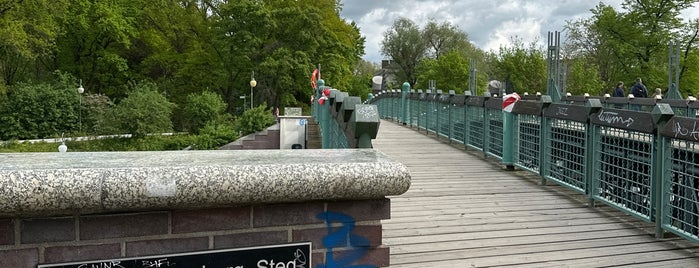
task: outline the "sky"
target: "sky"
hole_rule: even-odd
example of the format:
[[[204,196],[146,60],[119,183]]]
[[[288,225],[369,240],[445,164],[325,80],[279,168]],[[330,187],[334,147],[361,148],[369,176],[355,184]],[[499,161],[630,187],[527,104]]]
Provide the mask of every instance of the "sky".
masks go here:
[[[572,21],[592,16],[591,11],[600,1],[620,11],[622,0],[605,0],[601,1],[589,0],[399,0],[343,0],[343,9],[340,15],[344,20],[357,22],[362,35],[366,38],[364,59],[379,64],[384,57],[380,51],[380,45],[384,34],[398,17],[405,17],[413,21],[422,29],[429,20],[433,19],[440,24],[446,20],[464,31],[475,46],[487,51],[492,50],[496,51],[502,45],[508,45],[513,36],[527,43],[536,41],[543,47],[547,42],[548,32],[562,31],[566,21]],[[682,13],[685,18],[699,18],[699,7],[696,6]],[[562,32],[562,43],[566,32]]]

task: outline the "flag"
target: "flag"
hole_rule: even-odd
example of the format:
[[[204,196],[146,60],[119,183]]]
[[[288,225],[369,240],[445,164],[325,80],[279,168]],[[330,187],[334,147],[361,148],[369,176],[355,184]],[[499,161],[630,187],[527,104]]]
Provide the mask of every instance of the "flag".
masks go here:
[[[503,111],[508,112],[512,112],[513,107],[514,109],[514,104],[519,100],[522,98],[516,93],[512,93],[504,96],[503,97]]]
[[[317,84],[316,82],[318,79],[319,75],[319,71],[320,70],[316,69],[312,72],[311,81],[311,85],[313,89],[315,89],[317,88]]]

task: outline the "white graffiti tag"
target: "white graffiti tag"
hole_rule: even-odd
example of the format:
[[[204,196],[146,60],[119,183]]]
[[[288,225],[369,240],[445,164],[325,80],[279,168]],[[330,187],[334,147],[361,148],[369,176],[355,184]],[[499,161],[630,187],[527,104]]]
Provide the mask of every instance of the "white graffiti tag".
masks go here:
[[[604,122],[611,124],[616,124],[625,125],[626,127],[630,127],[633,123],[634,122],[633,118],[628,118],[624,119],[624,118],[618,115],[618,113],[614,112],[602,112],[598,115],[598,119]]]
[[[692,127],[691,130],[681,125],[680,122],[676,122],[674,127],[673,128],[673,133],[675,134],[675,138],[679,136],[685,136],[695,140],[699,140],[699,130],[697,126],[696,122],[694,122]]]

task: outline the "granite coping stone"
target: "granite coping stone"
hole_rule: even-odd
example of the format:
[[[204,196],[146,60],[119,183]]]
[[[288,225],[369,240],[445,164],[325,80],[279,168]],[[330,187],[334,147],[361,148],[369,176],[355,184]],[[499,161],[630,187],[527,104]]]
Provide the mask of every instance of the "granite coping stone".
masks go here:
[[[404,165],[373,149],[314,149],[308,150],[246,150],[122,152],[15,153],[0,154],[0,217],[33,216],[50,216],[148,210],[199,208],[279,203],[304,202],[322,200],[355,200],[378,199],[406,192],[410,186],[410,173]]]

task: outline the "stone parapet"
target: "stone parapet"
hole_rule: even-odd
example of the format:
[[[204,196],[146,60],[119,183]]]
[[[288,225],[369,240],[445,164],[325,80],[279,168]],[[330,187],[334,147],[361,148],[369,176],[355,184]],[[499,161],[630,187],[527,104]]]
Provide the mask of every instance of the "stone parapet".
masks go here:
[[[350,150],[309,150],[193,151],[127,152],[109,152],[89,153],[85,152],[51,153],[0,154],[0,212],[0,217],[60,216],[65,215],[181,209],[226,207],[265,204],[308,202],[322,200],[372,200],[405,193],[410,185],[410,174],[405,166],[372,149]]]

